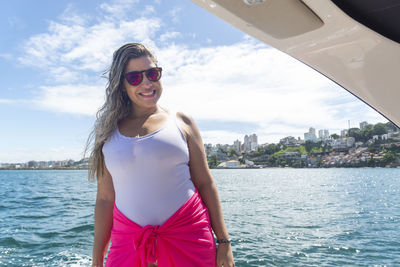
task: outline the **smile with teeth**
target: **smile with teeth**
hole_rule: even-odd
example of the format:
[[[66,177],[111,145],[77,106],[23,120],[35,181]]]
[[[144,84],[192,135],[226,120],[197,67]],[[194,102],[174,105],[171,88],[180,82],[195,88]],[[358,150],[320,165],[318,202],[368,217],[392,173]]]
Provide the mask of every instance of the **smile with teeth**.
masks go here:
[[[155,90],[154,90],[147,92],[142,92],[138,94],[141,95],[143,97],[153,97],[155,94]]]

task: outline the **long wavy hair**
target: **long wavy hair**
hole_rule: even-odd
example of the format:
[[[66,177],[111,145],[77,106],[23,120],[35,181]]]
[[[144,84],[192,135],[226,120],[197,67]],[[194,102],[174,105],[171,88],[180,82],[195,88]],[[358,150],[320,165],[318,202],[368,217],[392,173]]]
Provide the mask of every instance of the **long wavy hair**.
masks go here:
[[[157,61],[153,54],[143,44],[137,43],[129,43],[124,45],[114,52],[111,67],[102,75],[108,74],[108,82],[106,88],[106,99],[104,105],[96,112],[96,120],[94,124],[93,129],[87,140],[84,152],[84,157],[89,150],[91,150],[89,158],[88,181],[94,181],[101,178],[104,174],[104,158],[102,150],[104,144],[116,128],[118,124],[118,122],[128,116],[132,111],[132,107],[131,102],[126,92],[123,87],[124,74],[126,66],[130,59],[148,56],[157,66]]]

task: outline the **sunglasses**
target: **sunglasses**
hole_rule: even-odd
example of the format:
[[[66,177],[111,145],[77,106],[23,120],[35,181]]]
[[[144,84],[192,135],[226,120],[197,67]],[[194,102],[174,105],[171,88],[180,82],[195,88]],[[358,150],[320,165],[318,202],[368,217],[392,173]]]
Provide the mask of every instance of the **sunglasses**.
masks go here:
[[[155,67],[147,70],[141,71],[135,71],[124,74],[125,77],[129,84],[136,86],[140,84],[143,80],[143,74],[144,72],[148,80],[154,82],[158,81],[161,77],[162,72],[162,68],[160,67]]]

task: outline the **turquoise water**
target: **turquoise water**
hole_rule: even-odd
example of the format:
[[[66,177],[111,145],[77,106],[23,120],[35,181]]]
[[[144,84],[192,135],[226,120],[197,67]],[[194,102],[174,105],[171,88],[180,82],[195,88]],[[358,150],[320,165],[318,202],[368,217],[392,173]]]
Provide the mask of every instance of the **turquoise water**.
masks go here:
[[[233,249],[237,266],[400,266],[400,169],[253,169],[249,170],[211,170],[218,187],[226,221],[232,240]],[[0,266],[89,266],[93,239],[93,212],[96,190],[96,185],[86,181],[87,171],[3,171],[0,175]]]

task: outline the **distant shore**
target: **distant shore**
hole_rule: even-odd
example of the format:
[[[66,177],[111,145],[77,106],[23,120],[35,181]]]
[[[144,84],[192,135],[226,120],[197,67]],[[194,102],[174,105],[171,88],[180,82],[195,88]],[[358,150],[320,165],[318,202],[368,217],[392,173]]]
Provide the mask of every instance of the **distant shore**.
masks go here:
[[[381,167],[377,166],[377,167],[362,166],[356,167],[358,166],[351,166],[323,167],[280,167],[273,166],[269,167],[221,167],[209,168],[212,169],[224,169],[222,170],[229,169],[330,169],[335,168],[339,169],[344,168],[391,168],[395,169],[396,168],[400,168],[400,166],[389,166]],[[0,168],[0,170],[88,170],[88,168]]]
[[[55,168],[0,168],[0,170],[88,170],[88,168],[70,168],[66,167],[66,168],[61,167],[57,167]]]

